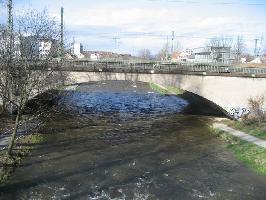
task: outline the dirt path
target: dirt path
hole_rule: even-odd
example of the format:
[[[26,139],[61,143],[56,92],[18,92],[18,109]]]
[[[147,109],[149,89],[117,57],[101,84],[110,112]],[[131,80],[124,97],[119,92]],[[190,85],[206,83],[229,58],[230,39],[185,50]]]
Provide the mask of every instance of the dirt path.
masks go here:
[[[214,123],[213,126],[214,128],[222,130],[229,133],[230,134],[237,137],[241,139],[252,143],[264,148],[266,148],[266,141],[260,139],[245,133],[241,131],[236,130],[227,126],[227,125],[220,123]]]

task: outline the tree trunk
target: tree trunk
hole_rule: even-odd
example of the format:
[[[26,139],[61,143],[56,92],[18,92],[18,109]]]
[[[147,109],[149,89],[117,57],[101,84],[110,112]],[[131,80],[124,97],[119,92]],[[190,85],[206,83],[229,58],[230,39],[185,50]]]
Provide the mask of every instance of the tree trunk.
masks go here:
[[[16,119],[13,131],[11,137],[9,145],[7,154],[11,157],[12,156],[12,152],[15,140],[17,133],[17,132],[19,125],[21,114],[21,108],[18,108],[18,113],[17,111]]]

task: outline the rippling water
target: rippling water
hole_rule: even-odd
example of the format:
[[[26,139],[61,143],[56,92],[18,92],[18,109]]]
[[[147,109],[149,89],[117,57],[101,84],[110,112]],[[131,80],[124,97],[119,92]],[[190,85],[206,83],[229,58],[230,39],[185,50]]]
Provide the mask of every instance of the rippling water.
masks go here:
[[[60,112],[55,113],[43,131],[47,137],[47,141],[37,147],[15,172],[7,185],[0,188],[1,194],[0,199],[95,199],[99,200],[112,199],[247,199],[265,199],[266,193],[266,180],[245,167],[226,150],[221,142],[210,133],[208,126],[208,118],[201,116],[184,115],[183,110],[188,106],[188,102],[181,98],[173,96],[164,96],[153,93],[144,83],[120,82],[101,82],[82,85],[75,91],[67,91],[59,101],[58,108]]]
[[[182,112],[182,111],[188,104],[186,101],[178,97],[172,96],[163,96],[158,94],[150,93],[146,94],[141,93],[121,92],[122,93],[107,91],[109,92],[96,92],[90,93],[78,92],[74,92],[65,96],[60,102],[60,105],[64,107],[69,111],[70,110],[76,113],[85,115],[92,114],[101,114],[106,115],[116,113],[125,113],[135,115],[163,115]]]

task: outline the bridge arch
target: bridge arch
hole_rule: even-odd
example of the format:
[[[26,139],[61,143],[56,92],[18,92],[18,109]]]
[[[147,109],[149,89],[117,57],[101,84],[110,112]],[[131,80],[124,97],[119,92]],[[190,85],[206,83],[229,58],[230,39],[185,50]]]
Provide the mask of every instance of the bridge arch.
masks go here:
[[[261,95],[266,94],[266,79],[264,78],[231,77],[221,76],[211,76],[195,75],[173,74],[135,73],[127,73],[101,72],[69,72],[68,77],[68,84],[75,84],[84,83],[92,81],[122,80],[129,81],[152,82],[164,86],[173,86],[200,96],[208,100],[218,106],[221,107],[224,113],[233,115],[232,110],[244,109],[248,109],[248,101],[251,97],[255,97]]]

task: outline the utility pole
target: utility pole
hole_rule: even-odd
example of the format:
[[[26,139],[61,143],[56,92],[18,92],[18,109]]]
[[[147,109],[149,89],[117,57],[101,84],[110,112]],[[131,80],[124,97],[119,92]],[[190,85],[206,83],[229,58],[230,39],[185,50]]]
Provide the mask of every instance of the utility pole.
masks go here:
[[[172,31],[172,41],[171,52],[173,55],[174,47],[174,39],[175,33],[176,32]]]
[[[8,12],[8,40],[7,50],[8,54],[8,62],[11,62],[12,58],[13,42],[13,4],[12,0],[8,0],[8,6],[7,4]]]
[[[258,52],[257,51],[258,45],[257,47],[258,43],[258,40],[260,40],[256,38],[255,41],[254,55],[256,59],[258,56]]]
[[[118,39],[119,39],[116,35],[114,38],[113,36],[115,50],[117,50],[118,44]]]
[[[115,52],[118,53],[119,52],[118,47],[119,49],[119,40],[122,38],[120,38],[118,33],[116,33],[116,34],[112,39],[114,40],[115,48]]]
[[[61,61],[63,61],[64,57],[64,9],[65,8],[61,7],[61,26],[60,24],[61,31],[60,38],[61,36],[60,40],[61,38],[60,45],[60,53]]]
[[[7,4],[8,12],[8,27],[9,37],[13,37],[10,35],[12,35],[13,31],[13,4],[12,0],[8,0],[8,6]]]
[[[166,50],[166,60],[168,60],[169,56],[169,37],[167,36]]]
[[[240,63],[240,56],[242,52],[241,51],[242,45],[242,41],[239,35],[237,38],[237,63]]]
[[[7,20],[8,25],[7,42],[7,66],[6,73],[5,89],[4,94],[12,103],[13,99],[13,86],[15,86],[11,83],[13,83],[13,75],[15,75],[14,73],[12,76],[13,70],[10,68],[12,68],[13,50],[13,9],[13,2],[12,0],[8,0],[8,6],[7,4],[8,14],[8,22]],[[10,112],[13,113],[13,104],[10,104]],[[4,101],[3,104],[4,107],[8,107],[5,103]]]
[[[65,59],[64,46],[64,9],[65,8],[61,7],[61,19],[60,30],[61,28],[60,33],[60,62],[61,62],[60,64],[62,68],[64,57]],[[65,84],[63,76],[63,72],[61,70],[60,72],[62,83],[64,86]]]

